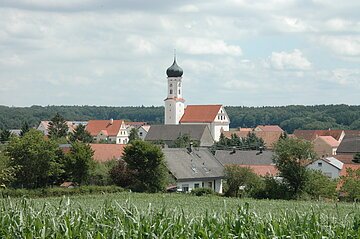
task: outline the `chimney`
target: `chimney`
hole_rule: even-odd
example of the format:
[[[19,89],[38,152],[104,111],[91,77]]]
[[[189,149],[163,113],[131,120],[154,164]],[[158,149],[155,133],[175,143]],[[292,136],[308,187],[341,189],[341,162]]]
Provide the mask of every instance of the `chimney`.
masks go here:
[[[188,153],[192,153],[193,151],[193,142],[190,142],[188,149]]]
[[[113,119],[111,117],[109,124],[112,125],[113,123]]]

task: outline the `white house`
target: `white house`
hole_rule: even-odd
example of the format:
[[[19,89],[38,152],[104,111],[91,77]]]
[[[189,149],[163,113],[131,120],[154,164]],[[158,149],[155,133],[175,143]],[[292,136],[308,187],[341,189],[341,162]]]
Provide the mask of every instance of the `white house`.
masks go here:
[[[68,127],[68,133],[72,133],[75,130],[78,125],[87,125],[87,121],[66,121],[66,123]],[[37,130],[41,131],[44,135],[48,135],[49,134],[48,130],[50,121],[41,121],[38,127],[37,126]]]
[[[334,179],[339,177],[340,176],[340,172],[342,169],[344,164],[342,162],[337,159],[333,157],[325,157],[327,158],[322,158],[314,161],[311,163],[307,165],[307,168],[321,171],[323,174],[329,177]]]
[[[224,177],[224,168],[221,164],[212,154],[207,148],[195,148],[189,147],[188,149],[182,148],[166,148],[162,149],[165,157],[166,164],[171,174],[176,181],[177,190],[184,192],[189,192],[196,188],[211,188],[214,192],[222,193],[222,180]]]
[[[217,141],[219,140],[221,132],[225,131],[229,131],[230,120],[223,106],[221,105],[188,105],[186,108],[184,104],[185,100],[182,96],[182,80],[183,70],[177,65],[176,58],[174,58],[174,63],[166,70],[168,82],[168,91],[167,98],[163,101],[165,101],[165,120],[164,118],[165,125],[178,124],[204,124],[208,125],[214,140]]]
[[[142,125],[144,126],[140,126],[138,129],[138,132],[140,139],[145,140],[146,137],[149,131],[151,126],[149,125]]]
[[[122,144],[127,144],[128,142],[128,133],[127,128],[124,121],[122,120],[115,120],[111,119],[109,120],[92,120],[88,121],[88,125],[87,123],[86,129],[91,135],[94,139],[96,141],[106,141],[111,143]]]

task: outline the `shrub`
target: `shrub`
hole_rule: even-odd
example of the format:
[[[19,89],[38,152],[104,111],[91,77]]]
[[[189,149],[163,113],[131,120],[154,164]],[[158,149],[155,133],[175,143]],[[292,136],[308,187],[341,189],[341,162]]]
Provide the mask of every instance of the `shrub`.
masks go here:
[[[192,190],[191,193],[192,195],[199,196],[210,195],[214,194],[214,191],[210,188],[196,188]]]

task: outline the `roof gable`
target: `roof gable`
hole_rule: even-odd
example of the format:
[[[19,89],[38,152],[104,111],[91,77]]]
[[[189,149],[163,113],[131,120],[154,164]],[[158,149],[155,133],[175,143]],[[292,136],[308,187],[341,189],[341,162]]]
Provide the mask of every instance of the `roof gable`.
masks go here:
[[[153,141],[154,140],[162,140],[166,141],[170,140],[171,141],[175,140],[181,135],[183,135],[188,134],[192,140],[201,140],[202,137],[205,131],[209,131],[210,132],[208,127],[204,123],[203,125],[199,124],[200,125],[152,125],[149,130],[146,136],[145,140]]]
[[[222,105],[188,105],[186,108],[184,113],[181,119],[180,118],[180,123],[210,123],[214,121],[218,113],[222,107]]]
[[[110,120],[90,120],[87,125],[86,128],[86,129],[91,135],[95,137],[96,136],[101,132],[99,131],[106,131],[108,136],[116,136],[120,130],[121,125],[123,124],[123,120],[114,120],[113,119],[112,124]]]
[[[331,136],[320,136],[317,138],[323,141],[327,144],[332,147],[337,147],[339,146],[339,142],[336,140]]]
[[[260,125],[256,127],[255,130],[257,130],[257,129],[265,132],[274,131],[283,132],[283,130],[277,125]]]
[[[339,141],[344,131],[342,130],[295,130],[293,134],[298,138],[304,139],[310,141],[312,141],[316,139],[317,137],[322,136],[332,136],[335,140]]]
[[[169,170],[177,180],[189,180],[211,178],[222,178],[224,175],[224,167],[216,159],[207,148],[194,148],[190,154],[187,149],[181,148],[164,148],[162,150],[165,156],[166,163]]]
[[[94,152],[93,159],[98,162],[104,162],[116,159],[116,160],[121,158],[124,152],[124,149],[126,145],[122,144],[90,144],[91,148]]]

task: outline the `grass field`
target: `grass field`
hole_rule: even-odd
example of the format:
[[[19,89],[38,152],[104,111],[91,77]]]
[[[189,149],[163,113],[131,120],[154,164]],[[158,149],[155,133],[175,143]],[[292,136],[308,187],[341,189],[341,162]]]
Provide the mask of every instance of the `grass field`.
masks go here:
[[[0,238],[360,238],[360,210],[358,204],[338,203],[324,203],[289,201],[274,201],[226,198],[213,196],[209,197],[201,197],[179,194],[153,194],[120,193],[116,194],[93,195],[64,198],[21,199],[6,199],[0,200]]]

